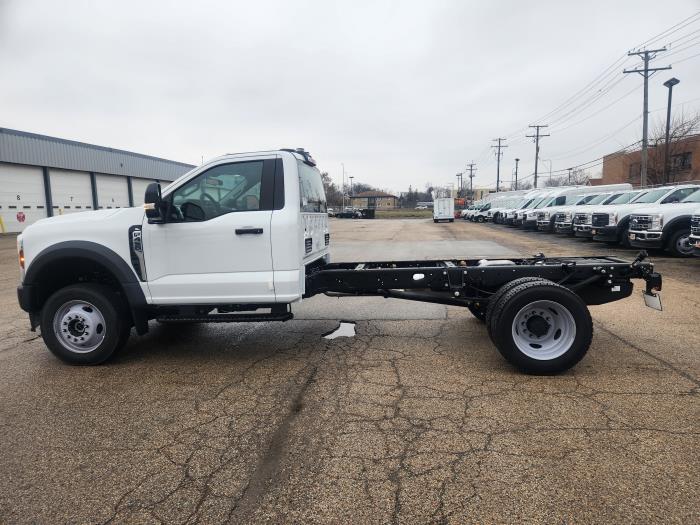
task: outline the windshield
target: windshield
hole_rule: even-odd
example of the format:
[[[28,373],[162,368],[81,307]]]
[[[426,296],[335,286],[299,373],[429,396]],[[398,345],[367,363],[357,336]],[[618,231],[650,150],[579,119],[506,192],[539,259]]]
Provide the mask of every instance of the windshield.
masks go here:
[[[542,208],[547,206],[555,200],[555,198],[553,197],[545,197],[536,204],[533,208],[537,209]]]
[[[297,161],[298,167],[300,190],[300,206],[302,212],[327,212],[325,193],[320,173],[316,168],[312,167],[301,161]]]
[[[629,203],[633,199],[638,196],[641,192],[637,191],[635,192],[630,192],[621,194],[612,200],[605,204],[622,204]]]
[[[605,201],[614,197],[609,194],[602,194],[592,197],[590,200],[586,201],[586,204],[591,205],[603,203]]]
[[[634,203],[652,203],[657,201],[669,191],[667,187],[662,189],[652,190],[647,192],[641,195],[637,198],[632,201]]]
[[[522,201],[521,205],[518,206],[518,209],[523,209],[528,207],[535,199],[533,198],[529,199],[526,199]]]
[[[681,201],[681,202],[686,203],[700,203],[700,191],[697,191],[697,188],[693,193]]]

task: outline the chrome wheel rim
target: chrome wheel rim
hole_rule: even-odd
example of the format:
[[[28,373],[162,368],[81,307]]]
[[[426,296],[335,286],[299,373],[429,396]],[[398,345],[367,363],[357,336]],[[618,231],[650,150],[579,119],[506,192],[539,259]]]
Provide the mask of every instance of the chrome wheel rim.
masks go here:
[[[676,247],[679,252],[684,255],[689,255],[693,253],[693,247],[690,241],[690,234],[682,235],[676,242]]]
[[[570,311],[560,304],[552,301],[541,300],[532,302],[521,308],[514,318],[512,325],[512,337],[515,344],[521,352],[532,359],[541,360],[551,360],[560,357],[570,349],[576,336],[576,323]]]
[[[72,352],[79,353],[88,353],[96,349],[104,340],[106,333],[106,324],[103,316],[99,309],[87,301],[74,300],[65,303],[58,308],[54,316],[53,324],[54,334],[63,347]]]

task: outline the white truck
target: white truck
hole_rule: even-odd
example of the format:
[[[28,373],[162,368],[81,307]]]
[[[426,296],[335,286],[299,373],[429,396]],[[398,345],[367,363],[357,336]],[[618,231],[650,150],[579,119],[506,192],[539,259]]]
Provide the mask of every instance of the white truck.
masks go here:
[[[593,240],[613,244],[618,243],[624,247],[630,247],[629,236],[630,216],[638,209],[647,207],[651,205],[678,202],[694,192],[699,186],[694,184],[682,184],[675,186],[668,186],[645,189],[628,203],[612,205],[592,210],[591,225],[591,232]]]
[[[133,329],[138,336],[149,331],[149,321],[168,323],[207,323],[285,321],[293,318],[292,305],[317,294],[340,296],[379,296],[465,307],[486,324],[493,343],[508,361],[525,372],[549,374],[568,369],[585,355],[591,342],[593,326],[587,305],[608,303],[631,295],[635,278],[644,279],[646,303],[658,308],[661,279],[643,253],[632,262],[610,257],[534,257],[503,260],[467,259],[330,263],[330,236],[325,196],[320,174],[311,156],[303,150],[280,150],[224,155],[192,170],[163,189],[155,182],[146,189],[144,207],[94,211],[39,220],[16,238],[21,279],[17,292],[21,308],[29,313],[31,329],[39,327],[45,344],[54,355],[68,363],[89,365],[103,362],[125,345]]]
[[[436,223],[442,220],[446,220],[450,222],[454,222],[454,217],[455,211],[453,198],[435,198],[433,202],[433,221]]]
[[[583,210],[576,210],[573,214],[573,231],[575,236],[578,237],[590,239],[593,237],[592,228],[592,209],[587,209]],[[605,201],[603,205],[606,206],[615,206],[629,203],[642,193],[642,190],[632,190],[621,193],[613,199]]]
[[[629,230],[629,241],[631,246],[646,248],[661,248],[678,257],[689,257],[693,255],[693,245],[690,238],[691,230],[691,219],[692,215],[700,204],[700,187],[679,202],[671,202],[638,209],[631,214]]]

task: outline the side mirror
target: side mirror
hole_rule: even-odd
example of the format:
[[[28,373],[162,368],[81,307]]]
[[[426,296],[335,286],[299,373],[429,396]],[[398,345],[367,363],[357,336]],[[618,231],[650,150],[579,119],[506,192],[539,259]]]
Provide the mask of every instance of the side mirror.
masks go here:
[[[146,212],[146,215],[150,222],[162,222],[164,218],[162,211],[163,205],[161,194],[161,186],[157,183],[150,183],[146,189],[144,199],[144,208]]]

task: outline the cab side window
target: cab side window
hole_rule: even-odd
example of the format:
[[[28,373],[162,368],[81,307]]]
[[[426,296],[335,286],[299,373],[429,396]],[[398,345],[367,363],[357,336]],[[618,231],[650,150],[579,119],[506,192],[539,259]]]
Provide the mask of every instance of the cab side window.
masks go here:
[[[696,191],[697,188],[690,187],[688,188],[683,188],[675,191],[669,195],[664,199],[662,203],[675,203],[679,202]]]
[[[271,193],[269,189],[264,188],[264,161],[258,161],[240,162],[216,166],[199,175],[174,191],[171,195],[171,208],[169,221],[177,222],[206,221],[228,213],[237,212],[253,211],[271,208],[265,207],[266,193]]]

